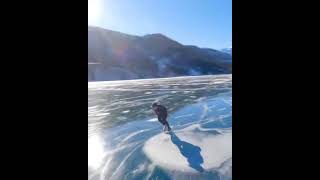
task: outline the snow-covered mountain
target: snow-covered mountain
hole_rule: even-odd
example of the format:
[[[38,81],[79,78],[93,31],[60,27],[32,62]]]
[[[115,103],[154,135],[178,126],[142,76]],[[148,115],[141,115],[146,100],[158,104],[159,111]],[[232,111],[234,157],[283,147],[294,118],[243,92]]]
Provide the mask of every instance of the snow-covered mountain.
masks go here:
[[[225,49],[221,49],[221,51],[229,54],[232,55],[232,48],[223,48]]]
[[[161,34],[152,34],[141,36],[130,35],[97,27],[88,26],[88,81],[121,80],[147,78],[172,77],[178,76],[195,75],[224,74],[232,72],[232,55],[217,50],[186,45],[181,44]]]

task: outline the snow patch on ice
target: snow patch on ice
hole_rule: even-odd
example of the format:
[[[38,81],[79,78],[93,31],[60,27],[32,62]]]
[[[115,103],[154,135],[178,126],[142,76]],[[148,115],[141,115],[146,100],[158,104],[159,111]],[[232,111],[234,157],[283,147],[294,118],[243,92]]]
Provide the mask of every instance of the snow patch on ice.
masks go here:
[[[149,159],[155,164],[172,171],[181,171],[183,168],[185,172],[195,173],[201,169],[206,170],[217,169],[227,160],[232,158],[232,132],[231,130],[220,133],[209,133],[214,130],[202,131],[198,124],[196,124],[170,134],[159,134],[149,139],[144,145],[143,150]]]
[[[142,172],[146,169],[146,165],[144,164],[140,164],[137,168],[132,171],[132,174],[137,174]]]
[[[154,118],[146,121],[151,122],[155,122],[159,120],[156,118]]]

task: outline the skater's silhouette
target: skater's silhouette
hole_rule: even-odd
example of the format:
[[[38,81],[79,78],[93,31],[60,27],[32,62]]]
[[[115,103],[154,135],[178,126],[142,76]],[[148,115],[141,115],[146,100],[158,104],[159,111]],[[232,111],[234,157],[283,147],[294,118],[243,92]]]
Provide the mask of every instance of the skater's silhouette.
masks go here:
[[[153,111],[154,111],[158,118],[158,121],[164,126],[163,131],[170,131],[171,129],[167,120],[167,109],[163,106],[156,103],[153,103],[151,107],[152,107]]]

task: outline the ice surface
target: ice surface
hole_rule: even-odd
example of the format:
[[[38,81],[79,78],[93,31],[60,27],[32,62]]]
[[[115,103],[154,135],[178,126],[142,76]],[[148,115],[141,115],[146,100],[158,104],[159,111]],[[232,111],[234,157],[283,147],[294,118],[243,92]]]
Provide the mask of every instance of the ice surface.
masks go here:
[[[219,75],[215,76],[185,77],[157,79],[88,83],[88,146],[89,151],[88,178],[93,180],[122,179],[232,179],[232,91],[232,80],[231,75]],[[168,108],[169,115],[168,119],[173,132],[169,134],[162,133],[162,127],[150,107],[151,103],[157,101]]]
[[[171,171],[197,172],[202,172],[203,170],[207,170],[219,168],[226,160],[231,159],[232,153],[232,134],[229,130],[223,133],[219,133],[213,129],[211,131],[207,130],[203,131],[199,130],[199,125],[192,125],[190,127],[167,134],[162,133],[149,139],[144,145],[143,149],[147,156],[156,164]]]
[[[153,118],[146,121],[153,122],[157,122],[159,120],[157,118]]]

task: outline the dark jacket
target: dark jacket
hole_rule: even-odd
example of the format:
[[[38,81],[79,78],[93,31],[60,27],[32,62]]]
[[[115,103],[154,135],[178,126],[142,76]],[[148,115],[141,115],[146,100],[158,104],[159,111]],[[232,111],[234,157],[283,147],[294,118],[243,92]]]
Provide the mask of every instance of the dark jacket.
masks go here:
[[[160,105],[157,105],[154,110],[154,111],[158,117],[158,118],[166,120],[167,116],[167,110],[164,106]]]

